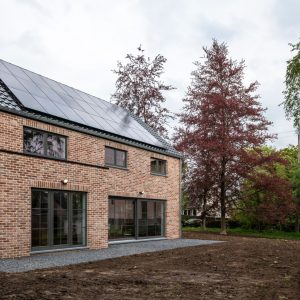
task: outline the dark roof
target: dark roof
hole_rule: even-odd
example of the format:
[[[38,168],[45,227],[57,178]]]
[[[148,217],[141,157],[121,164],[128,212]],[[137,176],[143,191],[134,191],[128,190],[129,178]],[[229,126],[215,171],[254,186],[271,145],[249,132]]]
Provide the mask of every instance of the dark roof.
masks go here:
[[[27,70],[6,62],[0,59],[0,110],[2,110],[63,127],[127,144],[164,154],[176,157],[181,157],[181,154],[175,150],[172,146],[163,139],[151,128],[141,120],[127,110],[101,99],[95,97],[73,88]]]

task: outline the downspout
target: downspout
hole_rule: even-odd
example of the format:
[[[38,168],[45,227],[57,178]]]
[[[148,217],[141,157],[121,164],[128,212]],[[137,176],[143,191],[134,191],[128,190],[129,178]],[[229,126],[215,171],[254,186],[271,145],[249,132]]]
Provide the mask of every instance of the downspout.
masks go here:
[[[182,167],[183,161],[181,157],[179,160],[179,238],[182,238],[182,216],[181,212],[182,206]]]

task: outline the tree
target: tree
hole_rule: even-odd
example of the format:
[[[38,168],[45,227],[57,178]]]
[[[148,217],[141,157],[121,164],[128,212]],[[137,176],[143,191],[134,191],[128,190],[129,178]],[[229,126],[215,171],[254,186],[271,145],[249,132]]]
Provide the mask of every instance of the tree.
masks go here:
[[[296,53],[294,57],[287,62],[286,79],[285,81],[286,89],[284,92],[285,100],[283,104],[285,109],[286,115],[288,119],[293,119],[293,124],[296,129],[299,129],[300,125],[300,42],[296,44],[289,44],[292,48],[291,52],[295,51]]]
[[[226,45],[213,40],[212,48],[203,48],[205,54],[203,60],[195,62],[196,69],[192,73],[192,80],[184,100],[183,112],[179,114],[181,126],[176,130],[175,141],[179,150],[192,157],[197,153],[208,151],[212,157],[210,161],[211,167],[214,172],[202,175],[208,177],[212,177],[214,181],[214,187],[217,191],[217,197],[221,212],[221,233],[226,233],[226,226],[225,219],[227,211],[237,199],[242,178],[246,177],[253,167],[260,163],[257,155],[253,157],[251,149],[255,150],[274,136],[267,134],[267,128],[271,123],[263,117],[264,110],[258,101],[259,96],[254,94],[258,86],[257,82],[252,83],[248,86],[243,85],[245,61],[237,62],[228,57],[228,49]]]
[[[259,225],[259,227],[269,225],[279,225],[280,228],[287,223],[287,220],[291,220],[295,212],[295,198],[293,192],[292,178],[294,177],[294,147],[289,147],[278,151],[269,147],[262,147],[262,154],[265,158],[264,163],[253,169],[244,181],[241,188],[241,198],[235,209],[235,218],[241,223],[250,227]]]
[[[212,174],[215,170],[212,169],[213,165],[211,161],[212,157],[208,151],[203,150],[203,151],[194,154],[193,157],[187,158],[187,166],[188,166],[185,170],[183,178],[183,189],[185,193],[188,197],[188,203],[189,207],[201,212],[200,218],[202,219],[202,223],[203,229],[206,229],[206,218],[209,212],[216,209],[218,205],[216,198],[216,193],[215,184],[213,176],[207,176],[207,174]]]
[[[286,113],[286,117],[289,119],[293,119],[293,126],[297,129],[298,133],[298,163],[300,166],[300,41],[296,44],[289,44],[292,48],[292,52],[295,51],[296,53],[294,57],[287,62],[286,79],[285,81],[286,89],[284,92],[285,98],[284,104],[284,108]],[[297,200],[297,217],[295,229],[298,233],[300,229],[300,195]]]
[[[279,176],[273,171],[268,174],[259,172],[255,172],[247,181],[243,191],[243,201],[241,201],[244,212],[247,216],[247,218],[254,220],[256,224],[271,225],[277,225],[281,226],[286,223],[287,219],[293,215],[295,204],[292,192],[292,186],[289,181]]]
[[[128,110],[140,118],[146,123],[155,131],[164,137],[167,137],[167,132],[166,125],[169,119],[173,117],[169,110],[163,106],[166,100],[163,94],[164,91],[169,91],[174,89],[171,85],[167,85],[159,80],[160,76],[162,75],[166,58],[159,54],[152,60],[145,57],[144,52],[140,45],[137,55],[127,54],[126,57],[128,61],[125,65],[120,62],[117,63],[117,70],[112,70],[118,77],[116,83],[116,92],[111,96],[114,103]]]
[[[298,200],[300,197],[300,168],[298,167],[297,167],[293,174],[293,180],[295,195]],[[297,222],[296,225],[298,225]]]

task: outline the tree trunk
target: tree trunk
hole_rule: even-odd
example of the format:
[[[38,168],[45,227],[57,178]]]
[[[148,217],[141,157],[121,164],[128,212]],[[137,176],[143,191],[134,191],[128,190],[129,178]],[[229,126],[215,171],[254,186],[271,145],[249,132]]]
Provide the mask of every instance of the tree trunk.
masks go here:
[[[204,230],[206,230],[206,216],[204,215],[202,222],[203,231]]]
[[[300,127],[298,130],[298,163],[300,163]]]
[[[300,231],[300,200],[299,196],[297,196],[296,203],[296,217],[295,226],[295,230],[298,234]],[[298,128],[298,168],[300,164],[300,128]]]
[[[225,184],[225,169],[226,165],[224,157],[222,160],[221,172],[220,181],[220,197],[221,215],[221,230],[220,234],[224,234],[225,235],[227,234],[226,229],[226,206],[225,199],[226,195]]]
[[[203,230],[206,230],[206,205],[207,203],[206,198],[206,194],[207,194],[205,190],[203,201],[202,212],[203,212],[202,215],[202,224]]]
[[[300,218],[299,214],[300,215],[299,211],[299,207],[297,209],[296,219],[295,228],[295,232],[298,233],[300,232]],[[299,206],[299,204],[297,205]]]

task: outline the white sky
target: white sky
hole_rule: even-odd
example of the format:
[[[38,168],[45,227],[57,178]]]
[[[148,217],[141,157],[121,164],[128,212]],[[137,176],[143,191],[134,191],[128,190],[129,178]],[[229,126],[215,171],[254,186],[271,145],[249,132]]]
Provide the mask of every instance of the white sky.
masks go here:
[[[166,94],[168,107],[174,112],[180,111],[185,92],[190,80],[190,73],[194,69],[193,62],[202,57],[202,46],[210,46],[213,38],[226,42],[229,47],[230,56],[235,59],[245,59],[247,67],[246,72],[246,82],[257,80],[261,83],[259,90],[263,106],[269,108],[265,116],[274,123],[270,131],[279,133],[274,146],[281,147],[296,143],[296,137],[290,121],[286,121],[282,107],[277,106],[283,101],[282,93],[287,59],[291,57],[289,42],[296,43],[300,37],[300,0],[254,0],[250,1],[236,0],[113,0],[50,0],[0,0],[1,14],[0,49],[0,58],[72,86],[107,100],[114,91],[115,75],[110,71],[116,68],[117,60],[124,61],[126,53],[136,53],[136,48],[142,43],[146,55],[152,57],[159,53],[168,58],[162,80],[178,88]]]

